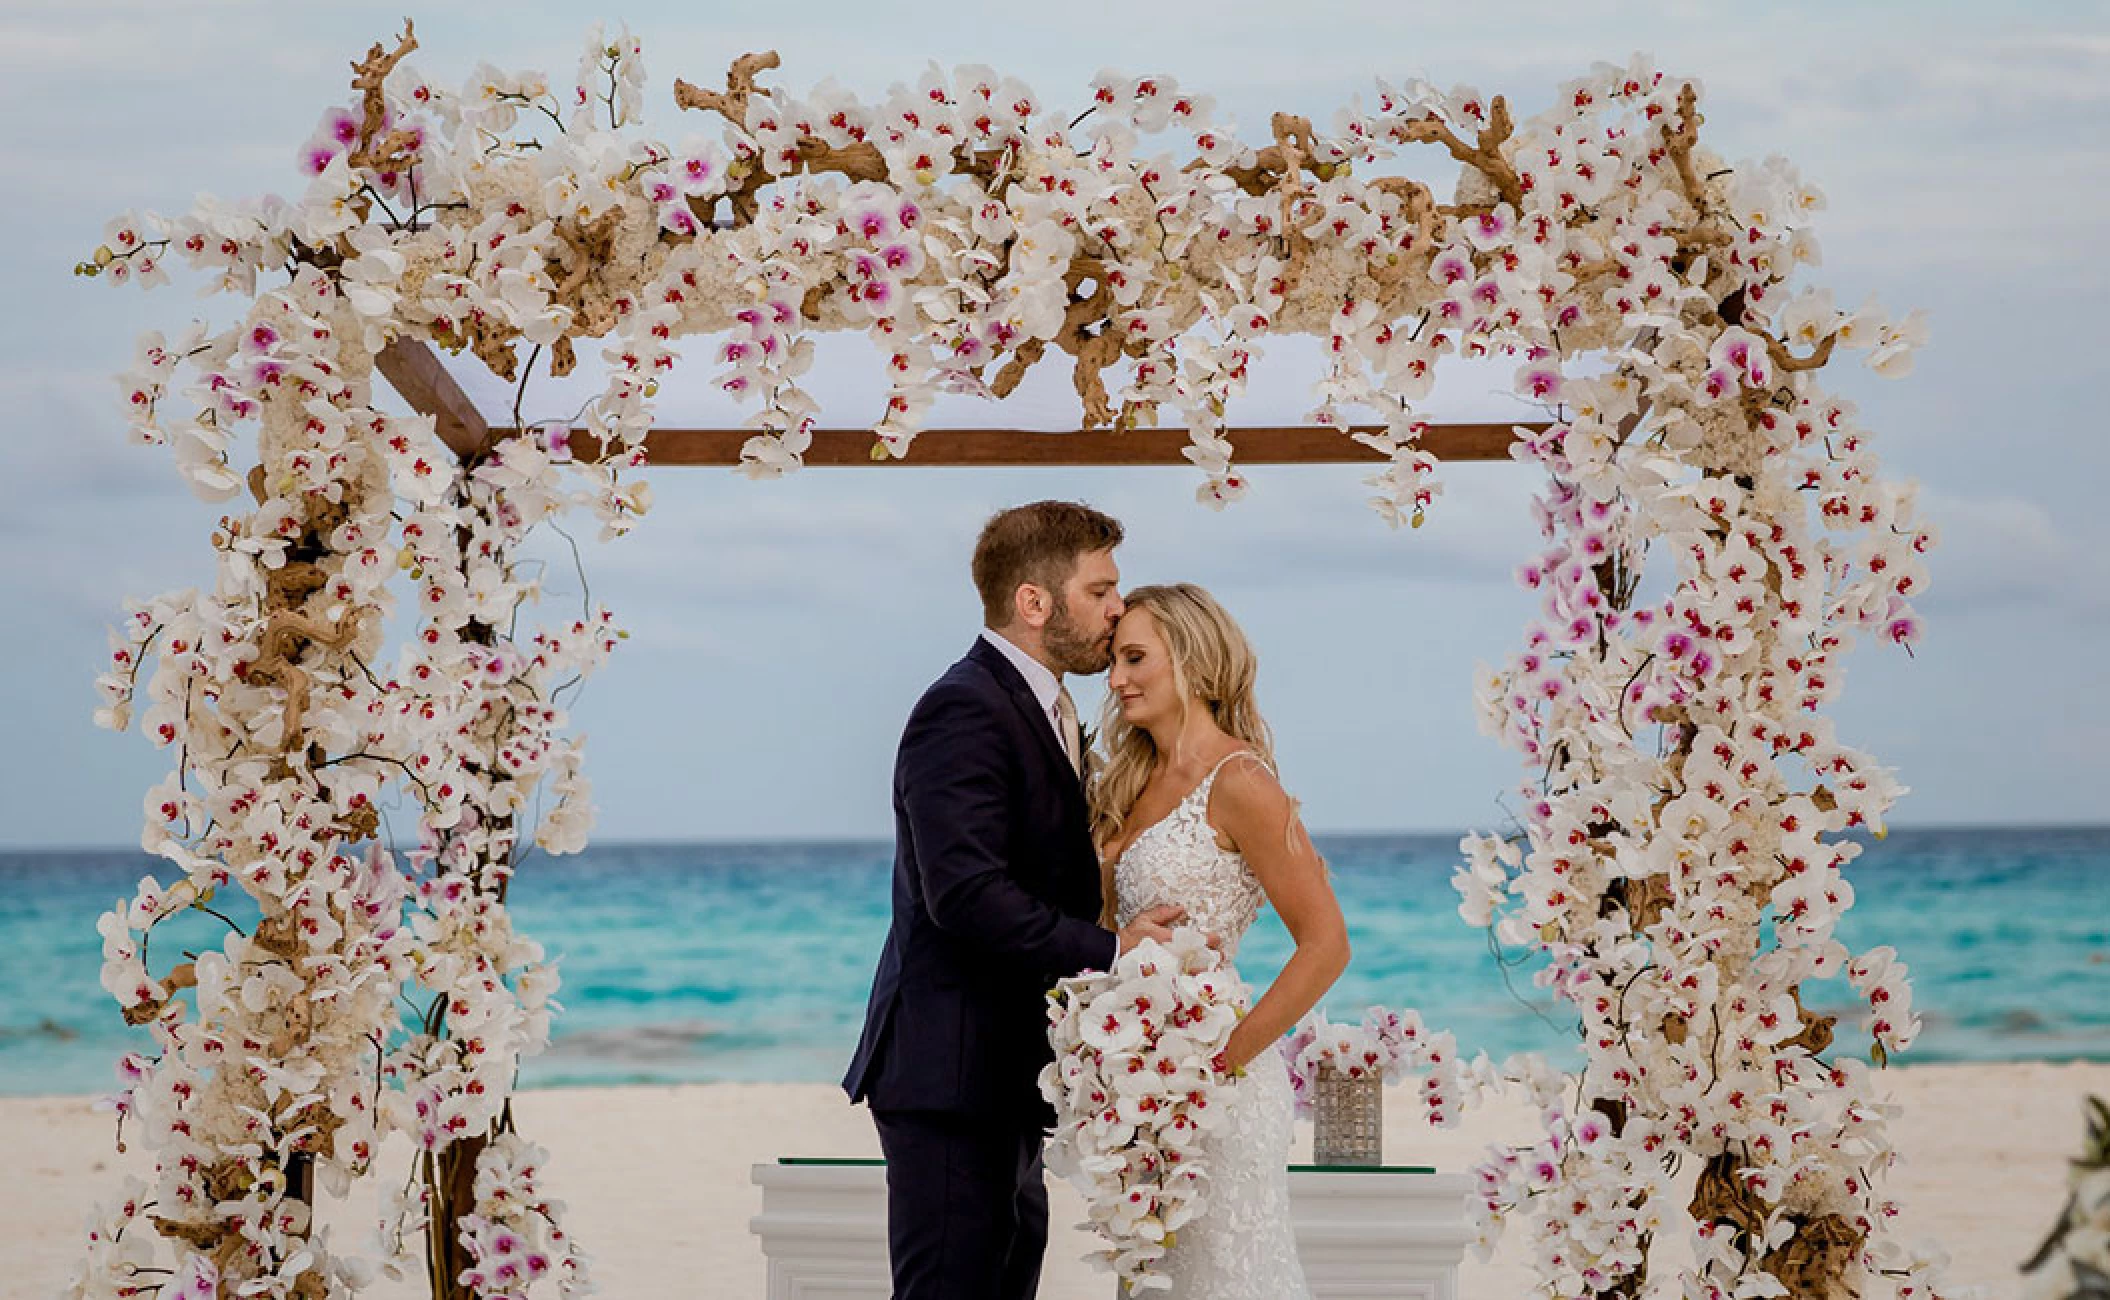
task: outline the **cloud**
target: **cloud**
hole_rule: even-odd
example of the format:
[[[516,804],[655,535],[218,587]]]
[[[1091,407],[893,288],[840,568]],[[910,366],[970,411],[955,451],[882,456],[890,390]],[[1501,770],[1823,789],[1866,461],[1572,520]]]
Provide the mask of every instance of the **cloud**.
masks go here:
[[[1523,464],[1499,463],[1449,465],[1438,473],[1445,486],[1422,529],[1392,529],[1369,506],[1364,467],[1250,466],[1245,472],[1252,485],[1249,496],[1218,514],[1201,514],[1190,498],[1199,476],[1173,469],[1162,484],[1122,484],[1108,494],[1107,507],[1133,520],[1139,547],[1200,563],[1252,586],[1313,588],[1428,582],[1508,589],[1511,569],[1539,543],[1528,513],[1528,499],[1542,479]],[[1162,527],[1177,522],[1176,541],[1148,541],[1144,520]],[[1176,512],[1197,512],[1183,521]]]
[[[0,545],[11,560],[0,568],[0,607],[30,611],[46,629],[91,630],[99,648],[101,628],[117,619],[124,599],[198,581],[211,570],[206,538],[221,509],[199,501],[183,486],[165,449],[128,445],[123,439],[114,390],[107,375],[66,368],[31,371],[17,363],[0,370],[0,406],[14,415],[10,435],[0,446]]]
[[[2020,606],[2068,616],[2099,618],[2110,614],[2110,554],[2063,528],[2041,504],[2011,496],[1975,497],[1926,488],[1919,496],[1921,514],[1940,528],[1940,544],[1927,556],[1931,588],[1920,606],[1929,613],[2000,613],[2010,617]]]
[[[77,370],[27,372],[12,366],[0,370],[0,406],[17,414],[16,426],[0,457],[8,472],[0,478],[0,529],[21,527],[26,521],[60,514],[86,498],[121,504],[164,499],[179,480],[165,450],[131,445],[124,442],[116,390],[109,374]]]
[[[708,469],[674,469],[655,472],[655,507],[632,536],[592,549],[588,569],[597,581],[604,577],[632,591],[675,602],[766,604],[853,597],[887,566],[927,560],[936,529],[929,511],[916,511],[885,493],[872,492],[857,500],[824,485],[795,495],[768,483],[680,481],[680,476],[717,475]]]
[[[1878,390],[1850,368],[1826,381],[1863,403],[1895,471],[1917,475],[1945,541],[1930,558],[1933,635],[1910,675],[1867,672],[1848,690],[1898,724],[1878,750],[1926,790],[1968,791],[1992,760],[1960,752],[1954,736],[2043,731],[2059,751],[2032,808],[2091,813],[2102,721],[2047,686],[2023,702],[1977,689],[1989,674],[2027,675],[2077,619],[2101,623],[2110,594],[2091,350],[2110,216],[2110,39],[2100,15],[1891,5],[1720,6],[1680,0],[1588,0],[1502,9],[1503,40],[1488,41],[1488,14],[1357,0],[1294,16],[1261,5],[1078,3],[1056,27],[1024,41],[1007,11],[983,8],[938,26],[895,22],[872,6],[814,0],[791,26],[773,4],[641,5],[628,15],[652,70],[651,130],[672,136],[710,128],[666,105],[673,76],[713,83],[734,54],[775,45],[786,57],[780,84],[801,92],[831,74],[868,91],[919,76],[927,59],[988,62],[1069,104],[1102,66],[1166,71],[1224,103],[1253,139],[1278,107],[1326,116],[1381,75],[1473,82],[1531,112],[1595,60],[1652,47],[1661,66],[1706,83],[1709,141],[1733,159],[1785,153],[1832,198],[1816,225],[1829,259],[1809,280],[1936,311],[1936,339],[1910,382]],[[892,739],[872,700],[912,691],[960,645],[976,614],[965,563],[976,525],[997,506],[1048,495],[1093,499],[1129,524],[1129,579],[1196,578],[1219,588],[1271,652],[1268,687],[1308,765],[1306,793],[1334,824],[1387,825],[1401,810],[1389,773],[1411,760],[1430,775],[1418,807],[1478,807],[1486,792],[1451,771],[1474,763],[1469,724],[1395,741],[1375,715],[1448,718],[1464,704],[1464,664],[1509,647],[1531,604],[1507,574],[1537,543],[1524,506],[1536,476],[1517,465],[1455,465],[1423,530],[1391,532],[1366,508],[1357,468],[1249,466],[1252,496],[1219,515],[1194,504],[1192,471],[811,471],[779,483],[749,483],[723,470],[652,471],[660,502],[636,535],[602,547],[579,522],[591,589],[635,634],[579,716],[596,730],[596,779],[662,802],[627,817],[687,818],[685,779],[645,778],[739,719],[746,728],[709,770],[726,819],[753,833],[795,833],[883,763]],[[0,15],[0,104],[18,126],[0,141],[0,168],[35,181],[34,221],[18,221],[1,264],[14,297],[0,328],[0,399],[12,418],[0,451],[0,603],[38,630],[34,671],[6,676],[4,705],[22,728],[85,736],[89,677],[122,598],[211,580],[205,530],[220,509],[192,499],[160,450],[126,446],[106,375],[127,363],[136,330],[174,327],[199,309],[178,291],[141,298],[66,275],[112,211],[183,208],[200,187],[235,196],[298,186],[290,154],[323,106],[346,98],[346,64],[400,20],[371,6],[20,0]],[[455,80],[481,59],[568,76],[586,20],[557,0],[467,0],[420,21],[421,66]],[[118,782],[123,825],[145,781],[91,764],[10,775],[9,787],[39,807],[86,808],[75,787]],[[1311,369],[1289,348],[1269,349],[1285,380],[1258,373],[1243,423],[1296,415]],[[976,423],[1072,425],[1068,376],[1058,362],[1035,374],[1044,404],[973,412]],[[552,535],[533,548],[548,570],[547,618],[567,617],[580,595],[568,548]],[[1444,417],[1518,412],[1471,407],[1507,381],[1446,377]],[[830,363],[830,422],[856,423],[872,394]],[[788,733],[827,722],[831,752],[807,768]],[[709,388],[709,343],[693,340],[682,379]],[[112,822],[81,812],[82,835]]]

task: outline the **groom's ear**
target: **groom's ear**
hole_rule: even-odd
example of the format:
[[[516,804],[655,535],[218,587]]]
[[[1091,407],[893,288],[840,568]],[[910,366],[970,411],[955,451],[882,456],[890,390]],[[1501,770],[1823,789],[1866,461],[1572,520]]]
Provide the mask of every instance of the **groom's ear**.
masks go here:
[[[1053,610],[1051,593],[1037,584],[1023,583],[1013,592],[1013,608],[1016,619],[1026,626],[1037,630],[1045,626]]]

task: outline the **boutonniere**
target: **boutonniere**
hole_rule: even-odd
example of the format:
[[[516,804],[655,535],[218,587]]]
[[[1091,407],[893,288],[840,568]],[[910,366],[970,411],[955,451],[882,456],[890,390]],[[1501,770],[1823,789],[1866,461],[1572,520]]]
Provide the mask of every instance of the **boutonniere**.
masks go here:
[[[1080,745],[1082,776],[1088,778],[1095,767],[1095,750],[1097,733],[1089,727],[1081,727]]]

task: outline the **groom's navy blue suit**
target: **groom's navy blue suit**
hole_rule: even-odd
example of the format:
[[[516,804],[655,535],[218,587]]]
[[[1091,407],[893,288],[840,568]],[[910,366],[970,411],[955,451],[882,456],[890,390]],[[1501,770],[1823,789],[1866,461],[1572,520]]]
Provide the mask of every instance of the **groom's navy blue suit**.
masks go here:
[[[1024,678],[999,649],[980,640],[924,693],[910,716],[898,751],[893,786],[897,841],[890,928],[878,966],[861,1041],[843,1084],[852,1100],[870,1103],[887,1163],[889,1234],[895,1300],[1028,1300],[1035,1293],[1046,1240],[1046,1196],[1040,1159],[1044,1132],[1054,1117],[1038,1093],[1038,1073],[1053,1058],[1046,1036],[1045,993],[1058,978],[1112,965],[1117,938],[1096,923],[1102,896],[1082,790],[1049,720]]]

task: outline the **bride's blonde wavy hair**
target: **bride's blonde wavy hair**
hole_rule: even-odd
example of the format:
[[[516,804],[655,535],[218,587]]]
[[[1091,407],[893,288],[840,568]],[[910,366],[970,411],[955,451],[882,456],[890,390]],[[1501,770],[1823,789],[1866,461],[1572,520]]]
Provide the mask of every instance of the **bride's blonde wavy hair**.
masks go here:
[[[1198,697],[1222,731],[1246,743],[1270,768],[1274,767],[1273,735],[1258,711],[1254,691],[1258,660],[1239,625],[1205,589],[1192,583],[1140,586],[1125,596],[1127,610],[1147,609],[1167,647],[1174,684],[1185,712]],[[1117,841],[1159,755],[1150,733],[1127,722],[1110,692],[1103,711],[1101,733],[1106,760],[1095,773],[1089,791],[1093,839],[1102,851]]]

